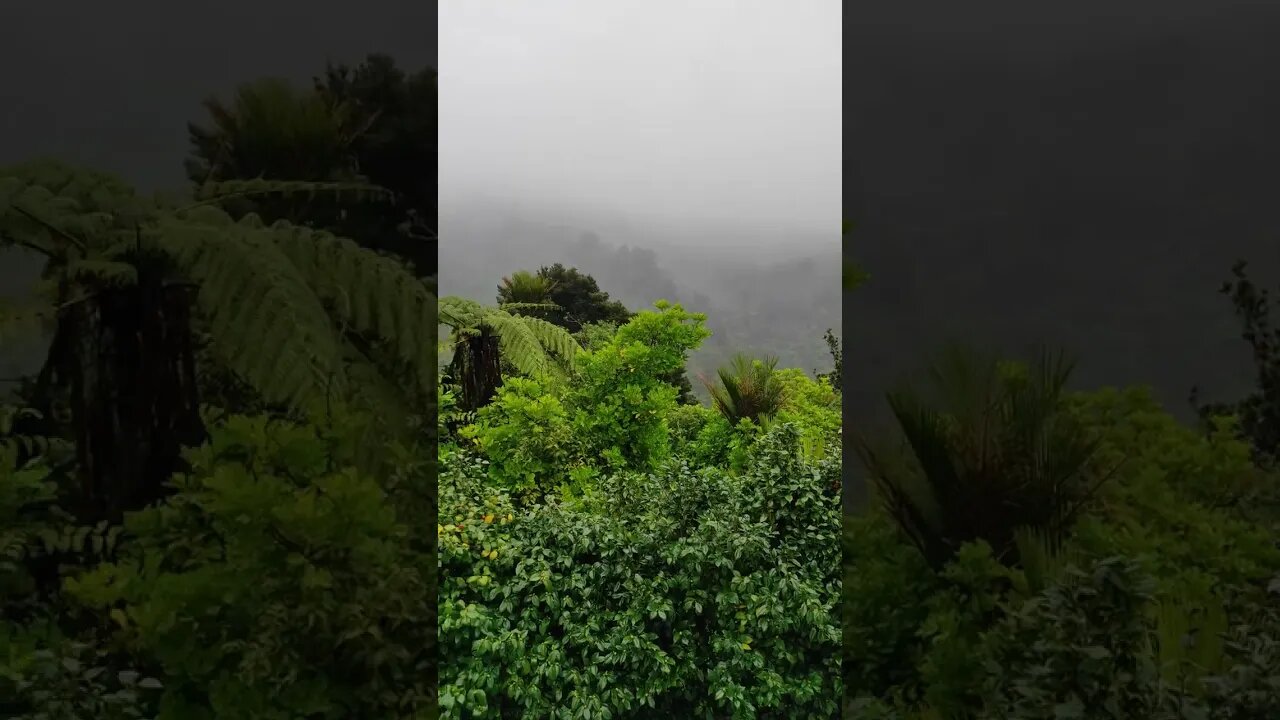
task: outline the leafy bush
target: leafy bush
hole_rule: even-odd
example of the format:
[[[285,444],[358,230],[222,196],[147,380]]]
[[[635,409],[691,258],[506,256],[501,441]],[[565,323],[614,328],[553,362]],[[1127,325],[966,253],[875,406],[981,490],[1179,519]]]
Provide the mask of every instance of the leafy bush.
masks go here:
[[[873,697],[884,689],[914,685],[923,646],[918,637],[929,610],[925,601],[939,585],[916,549],[902,542],[888,519],[878,513],[867,517],[851,516],[845,518],[843,533],[843,667],[845,691],[852,697]]]
[[[737,477],[715,469],[694,470],[676,461],[651,474],[630,473],[611,477],[608,491],[573,504],[550,502],[513,515],[505,495],[486,489],[481,462],[455,457],[441,477],[441,518],[463,518],[463,529],[442,527],[456,539],[441,543],[441,652],[452,660],[442,669],[440,706],[445,717],[538,717],[557,712],[566,717],[831,717],[836,711],[839,682],[836,621],[839,496],[830,489],[840,470],[834,458],[814,465],[800,459],[796,429],[783,425],[757,443],[748,472]]]
[[[1079,395],[1072,399],[1072,409],[1098,439],[1098,462],[1118,467],[1110,483],[1103,488],[1102,505],[1082,521],[1078,530],[1081,545],[1095,556],[1118,554],[1137,559],[1158,580],[1161,592],[1174,595],[1195,594],[1208,587],[1223,595],[1232,608],[1238,596],[1246,603],[1258,598],[1268,580],[1280,572],[1280,547],[1275,546],[1275,529],[1256,520],[1254,502],[1275,481],[1251,465],[1249,447],[1224,428],[1205,437],[1180,426],[1154,403],[1148,392],[1139,389],[1122,392],[1112,390]]]
[[[669,454],[666,417],[676,402],[678,390],[663,380],[683,367],[687,353],[696,348],[710,333],[703,327],[704,315],[684,312],[681,306],[658,302],[655,311],[641,311],[621,327],[607,343],[595,350],[583,353],[577,362],[578,372],[564,402],[570,409],[574,433],[583,440],[586,456],[601,459],[608,468],[655,469]]]
[[[573,432],[567,411],[559,398],[548,393],[537,381],[513,377],[505,381],[493,402],[478,411],[476,423],[465,430],[464,435],[475,439],[480,450],[489,460],[489,475],[495,484],[531,501],[539,500],[566,481],[572,469],[581,465],[580,445]]]
[[[828,378],[813,379],[797,368],[777,369],[774,374],[782,389],[783,402],[775,418],[775,422],[792,423],[800,429],[802,442],[814,448],[814,452],[820,454],[830,447],[839,447],[842,424],[842,411],[840,397]]]
[[[409,525],[416,519],[399,516],[386,488],[343,462],[352,450],[316,428],[234,416],[215,431],[209,443],[189,455],[193,471],[175,479],[176,495],[127,519],[126,528],[134,538],[126,556],[67,582],[69,592],[85,605],[110,614],[122,638],[134,651],[155,659],[165,674],[161,718],[416,717],[428,707],[432,695],[427,674],[434,649],[434,613],[425,569],[430,556],[416,552]]]
[[[681,404],[673,407],[669,410],[666,418],[671,446],[674,454],[681,455],[685,454],[688,449],[707,425],[719,416],[714,410],[699,404]]]
[[[0,712],[11,720],[134,720],[151,717],[163,684],[155,678],[144,676],[130,667],[120,665],[119,658],[106,650],[106,644],[97,638],[89,637],[89,642],[67,638],[50,622],[37,622],[27,626],[4,628],[8,631],[0,636]]]

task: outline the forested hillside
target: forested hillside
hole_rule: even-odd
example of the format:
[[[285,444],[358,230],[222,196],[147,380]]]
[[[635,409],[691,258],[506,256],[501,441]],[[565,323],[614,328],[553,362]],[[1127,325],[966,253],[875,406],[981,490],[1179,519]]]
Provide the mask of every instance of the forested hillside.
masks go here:
[[[441,228],[451,238],[441,248],[441,264],[450,270],[441,279],[443,293],[483,299],[495,293],[496,279],[517,270],[561,263],[590,273],[611,296],[633,310],[645,309],[661,299],[682,303],[687,309],[708,314],[707,326],[714,334],[689,356],[692,374],[712,374],[739,352],[777,356],[782,365],[820,372],[830,364],[822,337],[828,328],[838,331],[841,323],[838,289],[838,238],[834,229],[827,235],[796,235],[740,226],[730,221],[678,229],[656,221],[639,221],[588,207],[573,212],[488,199],[475,199],[442,209]]]

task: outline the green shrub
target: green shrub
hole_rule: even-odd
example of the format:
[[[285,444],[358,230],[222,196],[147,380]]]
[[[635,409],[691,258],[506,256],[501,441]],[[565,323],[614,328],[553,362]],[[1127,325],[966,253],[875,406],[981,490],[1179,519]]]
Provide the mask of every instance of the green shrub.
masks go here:
[[[68,592],[90,608],[97,608],[119,625],[119,636],[136,652],[152,658],[163,671],[162,719],[417,717],[429,707],[435,622],[429,582],[431,555],[420,551],[411,527],[420,518],[400,517],[385,488],[344,462],[352,451],[314,428],[234,416],[215,430],[209,443],[190,454],[192,473],[175,479],[176,495],[127,519],[126,527],[134,538],[125,557],[67,582]]]
[[[1172,707],[1159,682],[1158,672],[1150,651],[1144,612],[1155,588],[1134,563],[1118,558],[1101,560],[1084,569],[1070,569],[1062,581],[1009,614],[990,632],[981,655],[984,665],[982,718],[1010,717],[1047,720],[1066,717],[1156,718]]]
[[[1183,596],[1212,590],[1226,598],[1229,610],[1260,598],[1266,583],[1280,571],[1280,550],[1275,543],[1275,530],[1255,520],[1248,499],[1265,490],[1270,479],[1251,465],[1248,446],[1223,431],[1204,436],[1180,426],[1153,401],[1147,391],[1139,389],[1082,394],[1073,399],[1073,412],[1085,421],[1098,440],[1098,461],[1119,468],[1104,489],[1100,504],[1081,523],[1077,531],[1082,547],[1095,557],[1118,554],[1138,560],[1157,581],[1160,594]]]
[[[843,550],[843,668],[846,692],[852,697],[877,695],[886,688],[917,687],[918,664],[924,649],[920,634],[929,612],[927,599],[941,587],[918,550],[901,539],[895,526],[881,512],[865,516],[847,516],[844,521]]]
[[[839,448],[842,424],[842,411],[840,397],[827,378],[813,379],[801,370],[793,368],[775,370],[774,375],[783,388],[783,404],[775,418],[775,422],[792,423],[800,429],[802,442],[811,447],[816,454]]]
[[[51,621],[38,621],[22,626],[0,626],[0,716],[14,720],[132,720],[152,717],[162,689],[162,681],[144,675],[121,661],[120,654],[107,651],[108,644],[90,632],[80,639],[67,638]]]
[[[666,417],[676,404],[678,390],[663,379],[683,368],[687,353],[695,348],[710,334],[703,326],[705,315],[684,312],[681,306],[658,302],[655,311],[640,311],[600,347],[582,354],[577,363],[578,371],[564,404],[571,409],[571,421],[574,432],[583,442],[586,456],[601,459],[605,467],[617,470],[628,468],[644,470],[656,468],[670,453]]]
[[[565,482],[574,468],[580,466],[580,445],[570,424],[568,413],[559,398],[547,392],[541,384],[533,380],[512,377],[505,380],[493,402],[478,411],[476,423],[465,430],[464,435],[475,439],[480,450],[489,460],[489,474],[495,484],[531,501],[539,500]]]
[[[813,466],[800,459],[796,429],[784,425],[757,443],[748,472],[739,476],[674,462],[654,474],[628,473],[610,478],[609,490],[574,504],[551,502],[514,515],[511,523],[475,523],[478,513],[500,515],[508,500],[485,489],[483,465],[456,456],[441,477],[441,518],[463,517],[465,538],[441,543],[441,653],[451,660],[441,668],[441,708],[445,717],[542,717],[557,711],[568,717],[831,717],[838,711],[839,665],[837,626],[839,495],[830,491],[840,467],[833,458]]]

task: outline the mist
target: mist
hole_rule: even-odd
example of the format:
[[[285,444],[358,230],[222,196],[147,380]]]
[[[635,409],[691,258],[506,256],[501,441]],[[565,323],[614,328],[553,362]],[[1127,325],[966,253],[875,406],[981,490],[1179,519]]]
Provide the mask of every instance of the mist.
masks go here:
[[[1256,3],[1192,1],[1162,3],[1129,1],[1116,3],[1039,4],[907,2],[861,9],[850,21],[850,167],[849,217],[857,224],[849,249],[872,279],[852,295],[846,322],[857,328],[859,371],[849,374],[847,414],[867,418],[884,409],[883,393],[948,339],[961,339],[1009,357],[1038,342],[1061,347],[1079,360],[1079,387],[1147,385],[1173,414],[1192,417],[1188,394],[1197,385],[1207,400],[1233,401],[1253,386],[1253,370],[1229,301],[1216,292],[1237,258],[1249,259],[1252,276],[1269,286],[1280,274],[1274,206],[1280,187],[1273,168],[1280,155],[1280,105],[1272,88],[1280,78],[1280,11]]]
[[[493,303],[499,281],[511,272],[559,262],[592,274],[604,290],[636,311],[664,298],[709,315],[708,325],[717,334],[692,364],[705,369],[732,350],[780,356],[780,363],[811,369],[830,366],[822,338],[825,327],[839,328],[838,256],[842,182],[841,4],[830,0],[796,2],[612,3],[560,0],[529,5],[484,1],[440,5],[440,291]]]

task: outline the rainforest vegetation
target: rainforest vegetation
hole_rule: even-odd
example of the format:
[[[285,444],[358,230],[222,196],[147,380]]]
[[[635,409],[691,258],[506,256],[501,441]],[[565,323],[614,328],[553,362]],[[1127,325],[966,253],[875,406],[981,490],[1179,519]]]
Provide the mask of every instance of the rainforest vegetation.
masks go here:
[[[1073,365],[1062,353],[1040,350],[1016,363],[957,345],[940,352],[921,378],[887,395],[891,427],[851,433],[856,460],[843,541],[843,669],[846,717],[919,719],[978,718],[1183,718],[1248,719],[1280,717],[1280,482],[1277,467],[1277,332],[1268,319],[1273,300],[1252,282],[1242,263],[1222,289],[1241,323],[1244,342],[1253,350],[1258,390],[1240,402],[1200,405],[1198,426],[1177,422],[1144,388],[1068,391]]]
[[[212,98],[190,128],[189,187],[167,194],[145,196],[118,178],[60,161],[40,160],[0,169],[0,250],[39,256],[44,269],[31,295],[5,303],[4,337],[33,332],[47,339],[47,358],[5,403],[0,424],[0,718],[410,718],[431,716],[436,694],[435,442],[436,362],[435,72],[403,72],[387,57],[374,56],[354,67],[330,66],[306,89],[273,79],[247,83],[231,98]]]
[[[711,338],[711,317],[659,296],[628,305],[571,262],[509,268],[488,294],[437,296],[434,174],[436,78],[375,55],[355,67],[328,67],[308,89],[265,79],[209,104],[189,129],[188,188],[148,197],[118,178],[60,161],[37,161],[0,169],[0,251],[36,254],[44,268],[35,292],[3,307],[3,332],[44,334],[48,354],[0,411],[0,716],[30,720],[388,718],[824,718],[837,717],[966,720],[1061,718],[1253,720],[1280,716],[1280,393],[1280,332],[1270,324],[1271,299],[1240,264],[1222,289],[1256,365],[1256,391],[1237,402],[1199,403],[1199,423],[1179,423],[1144,388],[1071,390],[1072,360],[1047,349],[1013,360],[959,345],[940,350],[922,377],[887,395],[891,423],[844,432],[840,403],[847,383],[841,338],[831,329],[811,339],[830,351],[821,373],[762,353],[732,355],[711,372],[689,367],[689,357]],[[883,276],[845,265],[850,300]]]
[[[453,328],[440,399],[440,706],[448,717],[834,717],[839,710],[840,403],[829,375],[777,367],[776,359],[739,356],[714,376],[695,379],[708,385],[712,405],[701,405],[689,395],[685,359],[708,335],[705,317],[659,299],[651,309],[629,312],[573,269],[553,266],[504,277],[495,305],[448,296],[440,301],[440,321]]]
[[[55,159],[0,168],[0,250],[39,257],[42,271],[32,293],[4,304],[5,338],[33,334],[47,341],[44,362],[17,384],[0,417],[0,717],[138,719],[501,717],[830,717],[839,711],[840,416],[837,336],[812,338],[834,349],[829,372],[779,366],[777,358],[740,355],[714,373],[688,372],[686,357],[709,337],[705,317],[655,296],[648,308],[626,308],[578,268],[555,263],[496,278],[492,297],[437,297],[433,177],[435,72],[406,73],[375,55],[356,67],[328,67],[308,89],[273,79],[249,82],[229,98],[212,98],[189,128],[188,188],[150,197],[111,175]]]

